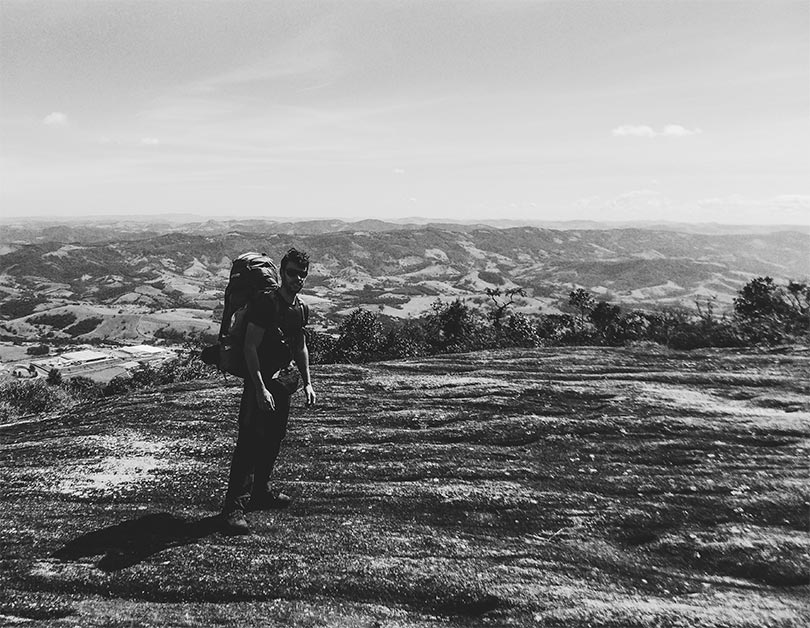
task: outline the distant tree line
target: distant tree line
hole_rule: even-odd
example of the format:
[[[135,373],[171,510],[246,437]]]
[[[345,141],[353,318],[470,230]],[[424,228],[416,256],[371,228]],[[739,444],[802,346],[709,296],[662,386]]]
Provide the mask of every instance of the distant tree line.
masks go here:
[[[633,342],[651,342],[682,350],[704,347],[740,347],[786,343],[807,343],[810,330],[810,285],[792,281],[784,286],[776,284],[771,277],[757,277],[746,284],[734,299],[732,312],[718,315],[712,301],[697,302],[697,312],[676,308],[658,311],[624,310],[618,305],[599,300],[585,289],[570,291],[568,304],[574,313],[529,315],[513,311],[516,297],[525,295],[521,288],[486,290],[491,302],[490,308],[469,305],[458,299],[448,304],[438,301],[422,316],[401,321],[383,320],[373,311],[360,308],[354,310],[342,321],[336,335],[309,332],[308,345],[314,363],[346,362],[353,363],[499,348],[580,345],[620,346]]]

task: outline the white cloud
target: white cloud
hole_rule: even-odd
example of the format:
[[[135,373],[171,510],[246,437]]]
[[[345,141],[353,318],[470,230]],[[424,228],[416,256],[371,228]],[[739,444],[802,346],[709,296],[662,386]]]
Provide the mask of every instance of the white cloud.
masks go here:
[[[401,168],[397,168],[393,169],[393,171],[394,174],[401,175],[405,174],[405,170]]]
[[[622,125],[622,126],[615,128],[612,132],[614,136],[625,136],[648,137],[654,137],[658,134],[651,127],[643,125]]]
[[[42,123],[48,126],[52,126],[56,127],[65,126],[68,124],[68,119],[65,113],[59,112],[52,112],[43,119]]]
[[[626,136],[651,138],[662,137],[683,137],[700,134],[702,130],[698,128],[690,129],[677,124],[667,124],[660,131],[646,125],[622,125],[612,130],[612,135],[620,137]]]
[[[160,140],[156,138],[148,137],[147,138],[143,138],[140,140],[140,144],[144,146],[156,146],[160,144]]]
[[[672,125],[666,125],[660,135],[680,137],[694,135],[699,134],[703,131],[697,128],[692,130],[686,128],[680,125],[670,124]]]

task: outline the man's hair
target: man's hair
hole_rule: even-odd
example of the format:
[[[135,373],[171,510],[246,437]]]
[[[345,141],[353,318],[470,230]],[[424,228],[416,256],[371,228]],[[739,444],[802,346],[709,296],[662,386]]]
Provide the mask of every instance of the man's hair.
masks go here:
[[[292,262],[303,268],[308,268],[310,261],[309,256],[306,252],[300,251],[295,248],[290,248],[281,260],[281,270],[283,271],[288,263]]]

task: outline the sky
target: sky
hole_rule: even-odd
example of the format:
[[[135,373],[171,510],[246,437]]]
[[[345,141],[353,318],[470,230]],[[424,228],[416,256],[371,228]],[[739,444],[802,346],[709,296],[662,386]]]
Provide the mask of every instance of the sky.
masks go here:
[[[196,215],[215,218],[378,219],[671,221],[740,224],[810,224],[810,2],[773,0],[610,0],[522,1],[518,0],[152,1],[0,0],[0,216],[44,217]]]

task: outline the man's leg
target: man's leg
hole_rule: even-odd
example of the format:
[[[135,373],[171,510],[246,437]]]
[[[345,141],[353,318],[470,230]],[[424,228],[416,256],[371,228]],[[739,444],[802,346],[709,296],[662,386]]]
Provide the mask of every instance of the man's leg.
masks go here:
[[[254,482],[254,469],[260,446],[256,428],[260,411],[256,399],[255,389],[251,381],[247,378],[243,391],[240,407],[238,436],[231,463],[227,492],[222,511],[226,517],[234,512],[245,513]]]
[[[252,501],[250,506],[257,509],[285,506],[289,499],[279,499],[279,495],[272,491],[270,484],[270,479],[274,466],[279,454],[282,442],[286,434],[290,409],[290,397],[286,390],[275,380],[271,380],[269,387],[276,403],[276,408],[274,412],[263,414],[259,420],[264,421],[261,431],[261,449],[256,458]]]

